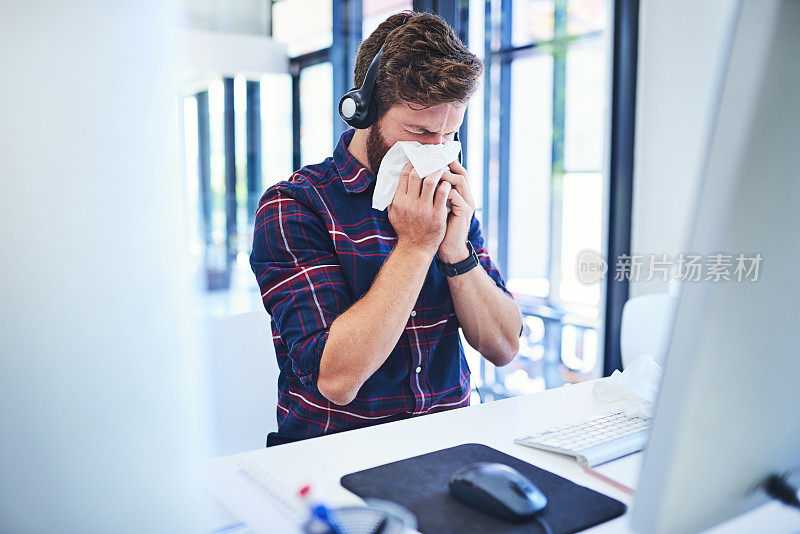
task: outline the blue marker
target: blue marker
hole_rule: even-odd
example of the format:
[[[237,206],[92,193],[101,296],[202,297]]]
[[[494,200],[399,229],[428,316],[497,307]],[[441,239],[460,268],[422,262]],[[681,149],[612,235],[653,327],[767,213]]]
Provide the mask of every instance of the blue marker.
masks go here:
[[[327,527],[334,534],[343,534],[342,530],[335,519],[333,510],[320,502],[312,501],[311,496],[311,486],[306,484],[299,492],[299,494],[303,500],[310,501],[309,507],[309,511],[312,519],[318,521]]]

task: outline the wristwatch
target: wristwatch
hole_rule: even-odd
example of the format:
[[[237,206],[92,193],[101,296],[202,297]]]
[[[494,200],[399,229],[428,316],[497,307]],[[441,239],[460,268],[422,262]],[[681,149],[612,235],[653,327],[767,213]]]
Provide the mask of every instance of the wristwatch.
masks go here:
[[[471,243],[467,240],[466,245],[470,255],[465,259],[454,264],[445,263],[435,256],[435,262],[438,269],[444,276],[452,277],[466,273],[479,264],[478,257]]]

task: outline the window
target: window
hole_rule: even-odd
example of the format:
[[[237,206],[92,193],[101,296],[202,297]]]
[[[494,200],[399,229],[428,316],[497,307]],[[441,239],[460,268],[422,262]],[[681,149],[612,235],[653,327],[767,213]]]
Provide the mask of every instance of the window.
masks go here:
[[[363,38],[366,38],[376,29],[379,24],[388,18],[391,14],[406,10],[411,10],[413,2],[410,0],[362,0],[363,16],[362,32]]]
[[[244,310],[261,306],[248,306],[247,302],[257,303],[259,299],[234,294],[238,289],[254,289],[247,261],[252,240],[252,223],[258,200],[266,188],[281,180],[288,179],[293,171],[302,164],[319,162],[330,154],[333,143],[333,107],[332,64],[327,60],[332,42],[333,0],[276,0],[270,2],[272,39],[286,44],[295,74],[237,75],[233,77],[213,80],[200,92],[183,98],[183,143],[189,200],[198,216],[191,239],[190,247],[204,276],[206,289],[229,291],[230,300],[242,303]],[[225,314],[240,311],[231,307],[218,306]],[[292,105],[297,99],[299,110]]]
[[[553,62],[549,54],[518,59],[511,64],[511,94],[510,109],[514,111],[510,116],[509,217],[507,278],[515,281],[520,291],[544,297],[549,295],[548,271],[550,245],[552,118],[552,96]]]
[[[291,102],[292,98],[291,77],[287,74],[267,74],[260,78],[261,96],[262,148],[263,180],[263,189],[283,180],[288,179],[294,170],[292,163],[292,138],[287,133],[292,131],[292,113]]]
[[[206,244],[205,263],[208,273],[209,287],[214,288],[226,286],[229,282],[230,273],[227,254],[227,225],[225,199],[226,192],[225,177],[226,154],[224,124],[225,120],[225,92],[223,80],[215,80],[209,85],[207,111],[208,115],[210,156],[210,180],[206,191],[208,196],[205,201],[209,204],[209,218],[205,222],[208,240]]]
[[[329,47],[332,43],[332,29],[333,11],[332,0],[275,0],[272,6],[272,36],[275,41],[287,44],[289,56],[294,57]]]
[[[551,40],[554,35],[554,0],[518,0],[513,2],[512,13],[514,21],[512,28],[512,45],[517,46],[526,45],[533,42]]]
[[[481,185],[484,209],[480,215],[493,254],[527,318],[519,357],[507,368],[487,369],[487,389],[493,396],[505,396],[586,379],[600,374],[599,334],[603,305],[600,285],[586,286],[577,281],[575,266],[578,253],[586,249],[601,251],[606,218],[603,211],[606,186],[604,171],[606,144],[608,41],[606,30],[608,12],[606,0],[471,0],[470,5],[470,29],[484,29],[483,43],[470,42],[474,52],[480,45],[486,67],[481,119],[473,109],[468,119],[482,131],[483,151]]]
[[[332,154],[333,146],[333,109],[332,66],[329,61],[304,68],[300,73],[300,93],[301,115],[300,137],[301,149],[301,165],[307,165],[321,162]]]

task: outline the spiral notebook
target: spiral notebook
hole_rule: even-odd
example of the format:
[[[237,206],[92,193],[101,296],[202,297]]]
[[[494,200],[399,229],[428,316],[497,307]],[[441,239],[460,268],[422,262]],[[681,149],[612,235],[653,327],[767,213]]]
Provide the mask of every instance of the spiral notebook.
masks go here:
[[[227,465],[212,465],[209,470],[206,486],[212,497],[255,532],[277,532],[289,534],[302,532],[302,527],[307,517],[307,509],[291,489],[254,463],[242,461],[234,468]]]

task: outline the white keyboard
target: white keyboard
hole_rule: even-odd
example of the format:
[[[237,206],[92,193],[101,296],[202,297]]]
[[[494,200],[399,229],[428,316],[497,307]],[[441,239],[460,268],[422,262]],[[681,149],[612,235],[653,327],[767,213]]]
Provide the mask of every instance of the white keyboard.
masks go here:
[[[609,414],[593,417],[581,422],[551,428],[533,435],[515,439],[515,443],[562,454],[573,456],[581,463],[592,467],[644,449],[647,442],[652,424],[652,418],[627,418],[623,410]]]

